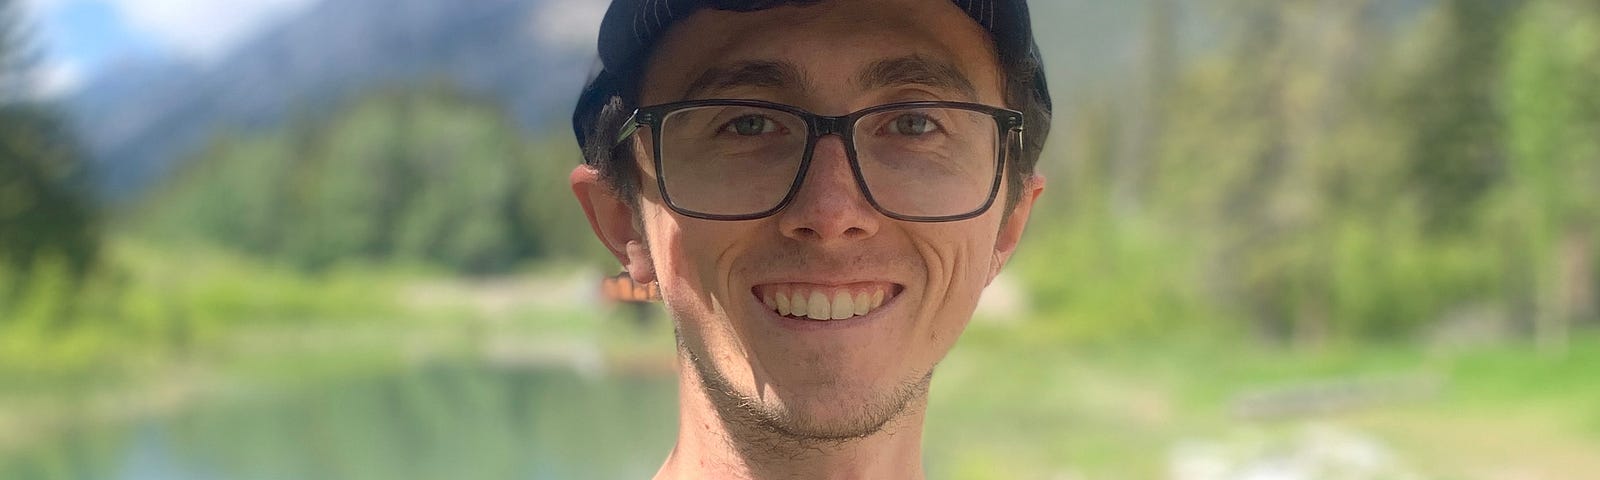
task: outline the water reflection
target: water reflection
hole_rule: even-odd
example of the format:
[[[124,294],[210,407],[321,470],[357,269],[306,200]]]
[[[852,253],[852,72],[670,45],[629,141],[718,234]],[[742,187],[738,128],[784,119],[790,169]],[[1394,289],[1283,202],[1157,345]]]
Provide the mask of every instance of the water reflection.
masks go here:
[[[0,478],[31,479],[389,479],[487,478],[495,479],[649,478],[671,446],[675,430],[676,388],[670,377],[624,378],[587,378],[563,371],[533,371],[451,363],[395,374],[352,379],[290,393],[238,395],[203,403],[176,415],[131,425],[91,428],[71,433],[55,444],[0,462]]]

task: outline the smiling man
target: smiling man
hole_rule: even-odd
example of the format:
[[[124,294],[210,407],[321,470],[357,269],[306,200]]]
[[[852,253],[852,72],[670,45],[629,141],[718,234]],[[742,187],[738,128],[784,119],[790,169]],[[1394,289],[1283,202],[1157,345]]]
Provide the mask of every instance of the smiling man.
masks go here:
[[[1044,180],[1033,171],[1050,121],[1049,98],[1023,0],[616,0],[600,30],[601,71],[591,80],[574,114],[574,127],[587,161],[571,174],[572,187],[599,237],[639,284],[654,283],[675,324],[678,339],[680,396],[678,440],[657,478],[920,478],[922,424],[933,370],[965,329],[983,291],[1014,251]]]

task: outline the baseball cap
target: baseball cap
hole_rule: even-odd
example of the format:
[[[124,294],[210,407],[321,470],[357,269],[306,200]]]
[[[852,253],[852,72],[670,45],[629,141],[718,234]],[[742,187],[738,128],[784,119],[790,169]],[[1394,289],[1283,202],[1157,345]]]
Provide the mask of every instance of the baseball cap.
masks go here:
[[[601,24],[598,43],[599,61],[579,99],[572,118],[573,130],[580,146],[585,146],[587,136],[593,129],[601,111],[615,97],[620,96],[625,80],[640,73],[654,43],[671,25],[703,8],[736,11],[755,11],[791,3],[806,3],[780,0],[613,0]],[[1038,47],[1033,37],[1028,7],[1025,0],[950,0],[990,33],[996,45],[1002,67],[1008,72],[1025,71],[1031,76],[1035,95],[1047,115],[1052,107]]]

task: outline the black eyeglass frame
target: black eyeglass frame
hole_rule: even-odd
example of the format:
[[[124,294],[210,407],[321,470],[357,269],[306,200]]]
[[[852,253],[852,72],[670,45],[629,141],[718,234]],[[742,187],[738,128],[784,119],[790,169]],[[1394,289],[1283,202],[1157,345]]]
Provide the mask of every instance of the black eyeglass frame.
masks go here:
[[[1020,148],[1024,129],[1024,114],[1018,111],[975,103],[947,101],[918,101],[893,103],[874,106],[841,116],[821,116],[790,105],[756,100],[726,99],[710,99],[675,102],[639,108],[624,125],[615,142],[619,146],[635,134],[639,128],[649,126],[652,133],[653,160],[658,189],[669,208],[679,214],[698,219],[724,221],[743,221],[760,219],[774,215],[788,206],[798,194],[809,169],[816,145],[824,135],[839,135],[844,141],[847,159],[858,188],[874,209],[885,216],[902,221],[934,223],[966,220],[982,215],[990,209],[998,195],[1009,155],[1009,142],[1013,137]],[[785,196],[772,208],[758,213],[737,215],[706,214],[681,207],[672,200],[667,188],[662,157],[662,123],[673,113],[685,109],[714,106],[749,107],[766,108],[790,113],[804,120],[807,126],[807,140],[799,168]],[[998,142],[995,158],[995,171],[990,190],[984,203],[973,211],[961,214],[938,216],[914,216],[898,214],[885,208],[876,200],[868,187],[858,159],[854,135],[856,121],[867,116],[886,111],[919,108],[946,108],[964,110],[986,114],[995,120]]]

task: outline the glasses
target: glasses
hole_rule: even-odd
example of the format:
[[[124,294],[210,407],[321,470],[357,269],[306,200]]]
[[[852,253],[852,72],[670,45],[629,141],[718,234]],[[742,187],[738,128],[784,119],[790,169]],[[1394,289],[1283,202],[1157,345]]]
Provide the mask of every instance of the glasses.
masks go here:
[[[792,106],[755,100],[698,100],[659,105],[638,109],[616,140],[619,145],[647,125],[652,134],[656,180],[667,206],[681,215],[708,220],[753,220],[773,215],[792,202],[801,187],[818,142],[824,135],[839,135],[844,141],[848,161],[861,193],[878,212],[898,220],[925,222],[960,221],[981,215],[993,204],[1003,178],[1005,144],[1014,139],[1020,143],[1024,117],[1020,112],[974,103],[927,101],[886,104],[835,117],[817,115]]]

